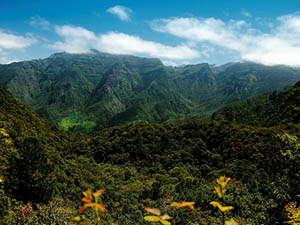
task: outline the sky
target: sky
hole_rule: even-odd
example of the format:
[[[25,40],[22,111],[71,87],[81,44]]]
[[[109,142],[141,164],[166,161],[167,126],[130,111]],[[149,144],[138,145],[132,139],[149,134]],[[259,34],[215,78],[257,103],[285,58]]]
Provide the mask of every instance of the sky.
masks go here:
[[[160,58],[165,65],[178,66],[186,64],[208,63],[219,65],[230,62],[243,61],[251,61],[268,65],[282,64],[292,66],[300,66],[300,0],[162,0],[153,0],[149,1],[137,0],[15,0],[0,0],[0,64],[4,64],[19,61],[45,58],[57,52],[80,53],[89,53],[91,49],[113,54],[127,54],[145,57]]]

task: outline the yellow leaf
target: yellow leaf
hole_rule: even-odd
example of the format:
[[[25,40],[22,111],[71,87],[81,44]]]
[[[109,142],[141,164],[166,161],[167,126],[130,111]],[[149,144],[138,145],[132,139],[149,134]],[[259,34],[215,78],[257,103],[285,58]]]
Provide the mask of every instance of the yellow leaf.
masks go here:
[[[160,220],[161,219],[157,216],[146,216],[143,218],[147,221],[152,222],[159,222]]]
[[[84,212],[87,208],[91,207],[91,203],[87,203],[89,204],[86,204],[82,207],[81,207],[79,211],[80,213],[80,214]]]
[[[230,177],[220,176],[222,177],[217,178],[216,180],[218,184],[222,186],[222,188],[225,188],[228,183],[231,179]]]
[[[223,191],[222,189],[222,192],[220,186],[217,187],[215,187],[215,191],[218,195],[220,199],[221,198],[223,197],[223,192],[224,194],[225,190]]]
[[[230,206],[222,206],[220,203],[213,201],[209,203],[215,207],[218,207],[222,212],[227,211],[234,209],[234,207]]]
[[[96,198],[100,196],[100,194],[101,196],[104,191],[104,189],[101,189],[97,190],[97,191],[93,193],[93,196]]]
[[[194,209],[194,206],[195,202],[188,202],[182,201],[184,202],[173,202],[170,206],[180,207],[178,208],[183,207],[189,207],[190,209]]]
[[[171,223],[165,220],[160,220],[160,222],[164,225],[171,225]]]
[[[93,203],[94,207],[95,207],[102,212],[105,212],[106,210],[103,204],[101,203]]]
[[[6,139],[5,142],[6,145],[8,145],[12,144],[12,140],[8,139]]]
[[[227,211],[234,209],[234,207],[230,206],[222,206],[220,209],[222,212]]]
[[[3,128],[1,131],[0,129],[0,134],[2,134],[2,136],[7,137],[9,137],[9,134],[7,133],[6,132]]]
[[[232,218],[233,219],[227,220],[225,221],[225,225],[239,225],[237,221]]]
[[[92,202],[92,198],[90,196],[86,196],[82,198],[81,201],[88,203]]]
[[[86,204],[82,207],[80,209],[80,214],[84,212],[87,208],[91,207],[95,207],[96,209],[102,211],[100,212],[105,212],[106,209],[105,208],[103,204],[99,203],[88,203]]]
[[[164,215],[160,218],[163,220],[168,220],[173,218],[167,214]]]
[[[153,208],[145,208],[145,212],[146,211],[152,214],[159,216],[161,215],[161,211],[159,209]]]
[[[81,221],[81,217],[79,216],[75,217],[71,220],[74,222],[80,222]]]
[[[88,190],[83,192],[83,195],[86,196],[91,196],[91,190],[89,188]]]

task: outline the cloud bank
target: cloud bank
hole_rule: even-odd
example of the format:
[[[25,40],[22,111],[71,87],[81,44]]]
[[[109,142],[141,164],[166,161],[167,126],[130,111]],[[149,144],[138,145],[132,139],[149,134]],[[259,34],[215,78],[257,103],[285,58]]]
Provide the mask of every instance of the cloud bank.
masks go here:
[[[249,24],[243,20],[235,21],[236,20],[223,21],[219,19],[211,18],[180,18],[162,19],[154,21],[151,25],[155,31],[169,34],[183,39],[187,41],[191,41],[195,43],[199,46],[206,44],[215,49],[222,49],[233,52],[242,60],[252,61],[269,65],[282,64],[293,66],[300,66],[300,13],[296,13],[276,18],[278,19],[273,27],[268,33],[254,28]]]
[[[120,20],[125,21],[129,21],[130,19],[130,15],[132,12],[133,11],[129,8],[122,6],[118,5],[116,6],[115,6],[111,8],[107,9],[107,12],[117,16]]]
[[[71,53],[85,53],[89,52],[89,49],[94,49],[105,52],[113,54],[129,54],[144,55],[168,59],[187,59],[196,58],[200,56],[198,51],[184,44],[173,47],[173,46],[164,45],[159,43],[141,39],[140,37],[117,32],[109,32],[98,36],[93,32],[86,29],[82,27],[78,27],[66,25],[64,26],[56,26],[55,30],[59,36],[63,39],[63,41],[59,41],[50,46],[53,49],[61,51],[65,51]]]
[[[138,31],[133,35],[128,34],[116,31],[109,31],[98,34],[91,30],[82,27],[70,25],[53,26],[46,20],[39,16],[31,18],[30,25],[35,26],[55,32],[60,40],[56,40],[51,44],[39,38],[40,47],[48,46],[51,50],[64,51],[70,53],[87,53],[92,49],[114,54],[130,54],[149,57],[159,57],[166,65],[178,65],[192,63],[199,63],[204,61],[212,63],[235,61],[251,61],[268,65],[282,64],[292,66],[300,66],[300,12],[281,16],[273,20],[260,18],[255,18],[254,15],[244,15],[245,20],[224,20],[216,18],[178,17],[159,19],[150,22],[150,27],[153,32],[163,33],[165,43],[155,42],[150,39],[146,40],[137,35]],[[25,53],[24,49],[29,48],[38,41],[33,35],[19,35],[0,29],[0,63],[10,62],[16,58],[19,58],[20,53]],[[129,15],[132,11],[125,7],[117,6],[108,9],[109,12],[118,15],[121,19],[126,20],[130,19]],[[177,44],[168,45],[168,39]]]

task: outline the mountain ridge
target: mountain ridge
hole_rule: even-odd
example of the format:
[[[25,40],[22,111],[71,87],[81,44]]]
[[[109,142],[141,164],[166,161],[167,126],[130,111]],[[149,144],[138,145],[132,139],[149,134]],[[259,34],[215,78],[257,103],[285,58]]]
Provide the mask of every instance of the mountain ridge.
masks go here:
[[[224,106],[236,101],[245,99],[274,90],[279,90],[300,80],[300,70],[285,66],[268,66],[252,63],[229,63],[218,67],[203,63],[178,67],[164,66],[160,60],[155,58],[143,58],[127,55],[113,55],[94,51],[88,54],[78,54],[56,53],[45,59],[27,61],[5,65],[0,65],[0,83],[6,86],[12,95],[28,106],[48,121],[57,122],[76,120],[74,114],[82,113],[82,118],[90,118],[91,122],[97,124],[91,130],[97,130],[136,121],[159,122],[196,118],[200,119],[209,118],[210,114]],[[81,130],[80,125],[73,129]]]

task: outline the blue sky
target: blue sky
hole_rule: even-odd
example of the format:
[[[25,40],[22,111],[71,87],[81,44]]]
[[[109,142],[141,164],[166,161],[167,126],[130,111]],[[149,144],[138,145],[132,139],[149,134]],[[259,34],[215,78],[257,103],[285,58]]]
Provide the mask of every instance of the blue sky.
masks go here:
[[[254,0],[250,1],[242,0],[171,0],[154,0],[150,1],[126,0],[121,1],[103,0],[0,0],[0,63],[9,63],[15,61],[44,58],[56,52],[83,53],[88,53],[90,48],[114,54],[130,54],[139,56],[160,58],[166,65],[177,65],[207,62],[211,64],[221,64],[233,61],[253,61],[269,65],[280,64],[295,66],[300,66],[300,0]]]

